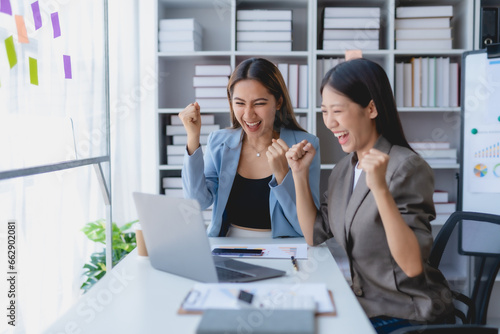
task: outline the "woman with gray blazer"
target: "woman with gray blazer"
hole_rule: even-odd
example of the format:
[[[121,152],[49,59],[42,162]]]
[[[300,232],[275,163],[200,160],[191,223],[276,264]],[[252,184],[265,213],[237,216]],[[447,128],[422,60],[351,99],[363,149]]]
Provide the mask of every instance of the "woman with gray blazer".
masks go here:
[[[240,236],[299,237],[303,236],[297,217],[294,180],[286,159],[285,154],[291,146],[303,140],[311,142],[315,149],[319,151],[319,139],[301,128],[295,118],[291,102],[283,79],[277,67],[268,60],[261,58],[250,58],[240,63],[230,77],[227,89],[232,127],[210,133],[204,155],[199,144],[201,123],[200,112],[201,106],[196,102],[187,106],[179,115],[187,132],[188,139],[182,172],[183,187],[185,197],[197,199],[203,209],[213,204],[212,221],[208,228],[208,235],[212,237],[223,236]],[[309,165],[309,191],[315,203],[319,205],[319,180],[320,164],[319,155]]]
[[[364,59],[355,59],[340,64],[327,73],[321,85],[322,103],[321,108],[325,125],[333,132],[344,152],[349,153],[333,169],[329,178],[328,187],[318,210],[308,189],[308,168],[316,154],[314,147],[305,141],[293,146],[286,155],[295,180],[298,218],[308,245],[317,245],[333,237],[345,250],[349,258],[353,291],[378,333],[387,333],[399,327],[409,326],[413,323],[436,323],[453,321],[451,293],[446,280],[439,270],[429,266],[428,259],[433,241],[430,223],[435,217],[433,199],[434,185],[433,172],[426,162],[410,148],[402,130],[390,84],[385,71],[377,63]]]

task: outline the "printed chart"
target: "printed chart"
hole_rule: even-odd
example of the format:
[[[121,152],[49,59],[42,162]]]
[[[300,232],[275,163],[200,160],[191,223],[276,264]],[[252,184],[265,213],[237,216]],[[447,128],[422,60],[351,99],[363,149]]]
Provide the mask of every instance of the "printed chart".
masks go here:
[[[500,131],[498,127],[486,126],[479,126],[470,130],[473,135],[470,138],[469,144],[471,149],[468,157],[465,157],[466,167],[463,172],[469,173],[468,190],[473,193],[500,193]]]

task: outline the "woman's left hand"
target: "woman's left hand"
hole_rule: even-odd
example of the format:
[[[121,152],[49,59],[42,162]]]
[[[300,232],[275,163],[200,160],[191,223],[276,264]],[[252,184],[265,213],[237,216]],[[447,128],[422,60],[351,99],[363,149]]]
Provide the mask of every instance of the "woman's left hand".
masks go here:
[[[389,155],[386,154],[376,149],[372,148],[362,156],[359,166],[366,174],[366,181],[367,185],[371,191],[383,190],[387,190],[387,184],[385,178],[387,167],[389,160]]]
[[[285,155],[289,148],[285,141],[281,139],[272,139],[272,144],[268,148],[266,154],[269,164],[278,184],[282,182],[288,172],[288,163]]]

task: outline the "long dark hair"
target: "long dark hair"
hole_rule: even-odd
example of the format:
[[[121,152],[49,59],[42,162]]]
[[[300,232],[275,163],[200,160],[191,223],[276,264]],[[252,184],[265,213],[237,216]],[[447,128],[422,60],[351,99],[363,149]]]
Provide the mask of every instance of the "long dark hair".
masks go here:
[[[232,104],[233,93],[235,84],[242,80],[251,79],[260,82],[275,98],[277,102],[282,97],[282,104],[280,109],[276,111],[276,115],[274,124],[274,128],[277,132],[282,127],[295,130],[305,131],[297,122],[286,86],[280,71],[273,63],[263,58],[251,58],[245,60],[238,65],[230,77],[227,89],[227,94],[230,106],[230,115],[232,124],[232,128],[237,128],[241,127],[235,116]]]
[[[389,80],[386,73],[382,67],[376,63],[367,59],[362,58],[358,58],[341,63],[329,70],[323,79],[320,90],[321,94],[326,85],[330,86],[339,93],[347,97],[364,108],[368,106],[369,103],[372,99],[376,107],[378,114],[375,120],[377,132],[388,140],[391,144],[411,148],[404,134]]]

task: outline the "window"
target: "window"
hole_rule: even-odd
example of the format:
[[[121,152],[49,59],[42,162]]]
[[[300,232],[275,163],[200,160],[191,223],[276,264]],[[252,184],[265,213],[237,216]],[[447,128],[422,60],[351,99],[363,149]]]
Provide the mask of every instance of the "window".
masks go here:
[[[16,233],[14,276],[17,290],[14,298],[6,297],[8,286],[2,286],[3,306],[14,300],[16,304],[16,329],[26,332],[36,332],[48,325],[78,298],[82,269],[90,253],[96,250],[80,230],[87,222],[106,217],[109,225],[111,221],[110,186],[109,102],[107,39],[107,1],[15,1],[3,0],[0,9],[0,38],[3,44],[0,48],[0,236],[3,245],[8,236],[8,221],[15,221]],[[7,253],[0,254],[0,263],[6,268]]]

